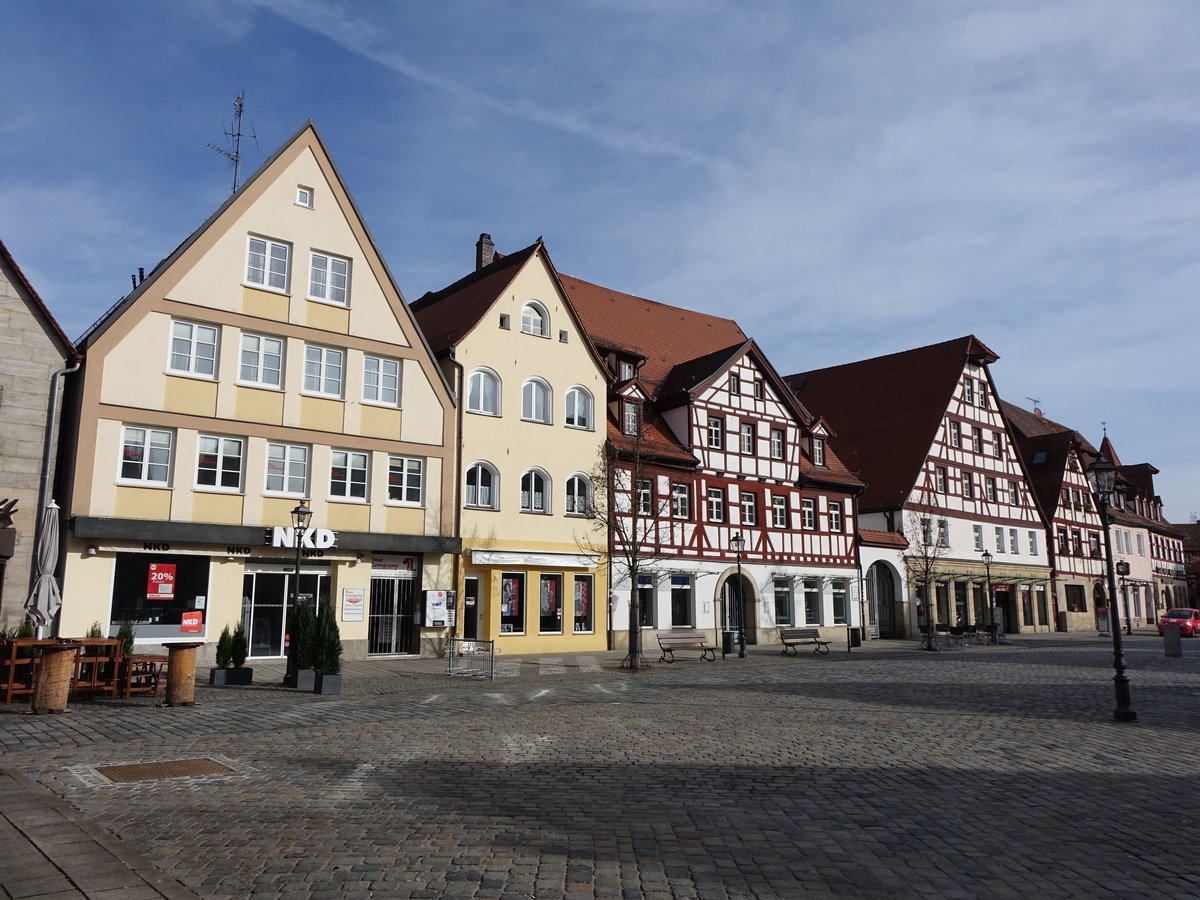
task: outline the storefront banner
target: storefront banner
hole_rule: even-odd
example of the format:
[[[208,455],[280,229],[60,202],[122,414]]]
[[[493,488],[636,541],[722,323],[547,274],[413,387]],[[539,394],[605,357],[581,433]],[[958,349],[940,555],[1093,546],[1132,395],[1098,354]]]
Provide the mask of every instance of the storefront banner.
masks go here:
[[[527,551],[505,551],[473,549],[471,553],[472,564],[488,566],[502,566],[557,569],[564,568],[574,568],[589,569],[597,566],[598,560],[596,556],[566,553]]]
[[[176,576],[176,564],[153,563],[148,566],[147,591],[147,600],[174,600]]]
[[[373,554],[371,567],[373,576],[389,575],[405,579],[416,578],[417,560],[415,556],[403,555],[390,555],[377,553]]]
[[[341,617],[344,622],[360,622],[364,620],[365,597],[365,589],[359,588],[342,588],[342,612]]]
[[[244,559],[267,560],[293,563],[295,558],[295,550],[291,548],[274,548],[266,546],[237,546],[193,544],[180,544],[161,542],[121,541],[96,544],[98,552],[109,554],[128,553],[148,554],[152,553],[191,556],[204,556],[216,559]],[[324,549],[310,550],[302,547],[303,560],[317,560],[333,562],[344,562],[357,561],[360,555],[350,550],[328,550]]]

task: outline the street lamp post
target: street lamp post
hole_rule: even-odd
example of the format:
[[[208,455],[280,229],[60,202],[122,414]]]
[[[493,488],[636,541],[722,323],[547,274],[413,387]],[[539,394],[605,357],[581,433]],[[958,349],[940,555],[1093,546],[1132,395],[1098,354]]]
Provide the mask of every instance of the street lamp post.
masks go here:
[[[300,573],[302,536],[309,526],[313,514],[311,509],[307,507],[306,499],[292,510],[293,538],[295,549],[295,565],[292,589],[292,611],[294,612],[299,602],[299,579]]]
[[[1115,567],[1116,574],[1121,578],[1121,598],[1124,609],[1126,634],[1132,636],[1132,619],[1130,613],[1128,586],[1125,578],[1130,574],[1131,568],[1129,563],[1124,560],[1116,562]]]
[[[739,531],[731,539],[731,544],[735,552],[737,567],[737,598],[736,602],[739,651],[739,658],[747,658],[745,638],[744,619],[745,613],[744,606],[741,558],[746,544],[746,540]]]
[[[992,602],[992,585],[990,571],[990,567],[993,557],[991,551],[983,550],[982,557],[985,566],[986,580],[986,591],[983,603],[983,608],[982,613],[984,622],[980,624],[992,624],[988,621],[990,618],[990,609]]]
[[[1088,479],[1093,493],[1097,498],[1104,535],[1107,576],[1114,658],[1113,664],[1116,705],[1113,716],[1115,721],[1126,722],[1136,721],[1136,712],[1131,706],[1131,695],[1129,679],[1125,671],[1120,622],[1120,608],[1116,598],[1116,590],[1108,511],[1110,501],[1115,488],[1117,470],[1115,465],[1105,459],[1098,459],[1088,468]]]

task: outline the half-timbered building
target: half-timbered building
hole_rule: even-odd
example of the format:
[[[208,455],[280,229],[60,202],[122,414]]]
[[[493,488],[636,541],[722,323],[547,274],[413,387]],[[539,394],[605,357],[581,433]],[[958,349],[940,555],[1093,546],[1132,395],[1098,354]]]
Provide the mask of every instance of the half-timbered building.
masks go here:
[[[736,322],[643,299],[564,275],[563,283],[611,377],[608,422],[613,559],[619,562],[613,573],[613,622],[628,638],[629,605],[637,601],[640,628],[651,633],[689,629],[743,629],[748,643],[769,640],[779,627],[802,624],[834,629],[859,625],[855,497],[862,486],[836,455],[828,426],[798,403],[759,347],[744,334]]]
[[[881,635],[910,634],[924,623],[924,612],[931,612],[937,625],[1002,624],[1006,631],[1051,630],[1052,620],[1048,599],[1049,570],[1043,523],[1001,415],[990,368],[998,356],[973,336],[858,362],[788,376],[786,380],[807,408],[826,417],[839,437],[839,449],[848,467],[868,485],[859,504],[859,528],[905,534],[908,545],[903,554],[914,602],[909,608],[878,609]]]

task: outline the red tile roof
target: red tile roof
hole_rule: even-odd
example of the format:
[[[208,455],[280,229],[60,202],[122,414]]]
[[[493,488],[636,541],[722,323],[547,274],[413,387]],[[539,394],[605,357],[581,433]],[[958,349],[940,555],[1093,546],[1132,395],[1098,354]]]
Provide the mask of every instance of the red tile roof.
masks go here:
[[[892,532],[867,529],[859,529],[858,535],[862,545],[871,547],[897,549],[907,549],[909,545],[903,534]]]
[[[826,418],[838,436],[838,450],[847,467],[868,484],[859,505],[865,511],[900,508],[913,489],[967,362],[989,364],[999,357],[971,334],[954,340],[848,364],[786,376],[785,380],[809,410]]]
[[[65,360],[76,356],[76,351],[74,346],[50,311],[48,307],[30,283],[4,243],[0,239],[0,259],[12,272],[18,288],[27,294],[32,307],[31,311],[35,318],[40,319],[52,342],[56,344]]]

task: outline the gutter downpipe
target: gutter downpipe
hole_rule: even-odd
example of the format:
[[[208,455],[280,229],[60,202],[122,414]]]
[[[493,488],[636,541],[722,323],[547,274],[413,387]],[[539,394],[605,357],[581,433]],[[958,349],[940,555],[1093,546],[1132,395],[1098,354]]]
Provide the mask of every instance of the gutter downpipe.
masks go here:
[[[457,421],[455,440],[454,535],[461,540],[461,529],[462,507],[459,495],[463,481],[461,468],[463,435],[463,405],[462,400],[464,367],[456,360],[454,347],[450,346],[447,350],[447,357],[455,373],[456,408],[455,413]],[[459,625],[460,615],[459,611],[460,603],[465,616],[465,581],[462,577],[462,559],[463,549],[460,545],[460,551],[453,556],[452,569],[452,581],[456,592],[454,624],[450,628],[451,644],[460,632]]]
[[[81,367],[82,357],[74,355],[72,365],[56,371],[51,376],[43,450],[37,509],[35,516],[34,548],[39,547],[42,534],[42,512],[48,505],[50,486],[50,462],[57,436],[57,428],[59,408],[59,392],[60,382],[63,376],[77,372]],[[31,569],[30,591],[32,591],[35,576]],[[37,638],[42,638],[43,627],[39,626],[37,630]]]

